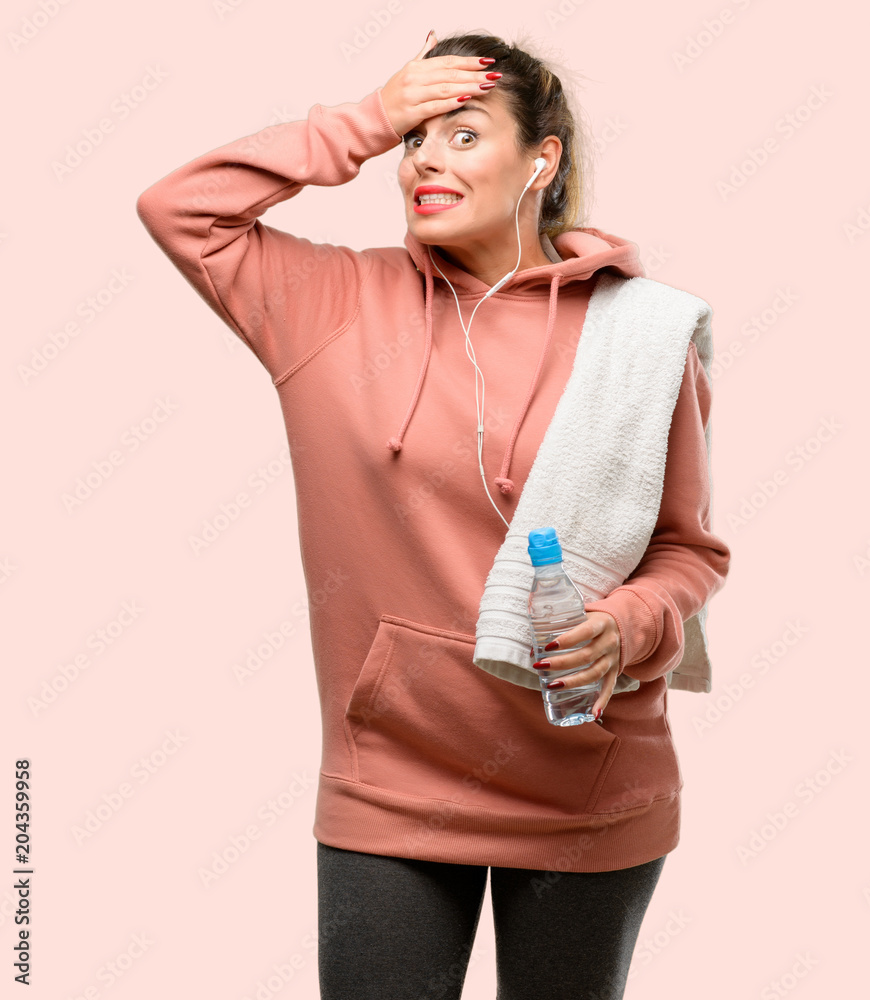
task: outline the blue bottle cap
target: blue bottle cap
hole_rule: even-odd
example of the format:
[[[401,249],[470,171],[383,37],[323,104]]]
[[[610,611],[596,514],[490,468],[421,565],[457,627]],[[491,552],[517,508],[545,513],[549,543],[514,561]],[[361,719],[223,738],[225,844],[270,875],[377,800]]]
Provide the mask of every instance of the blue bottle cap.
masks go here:
[[[528,552],[533,566],[545,565],[562,561],[562,550],[555,530],[552,526],[539,529],[535,529],[529,532],[529,541]]]

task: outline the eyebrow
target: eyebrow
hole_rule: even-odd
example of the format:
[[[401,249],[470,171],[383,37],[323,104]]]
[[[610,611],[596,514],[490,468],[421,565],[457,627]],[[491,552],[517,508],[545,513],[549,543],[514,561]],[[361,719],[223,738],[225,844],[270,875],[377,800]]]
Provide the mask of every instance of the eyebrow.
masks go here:
[[[451,110],[443,114],[441,117],[448,119],[464,112],[479,111],[491,118],[493,118],[486,109],[479,105],[467,105],[467,104]],[[409,130],[405,135],[414,133],[420,125]]]
[[[478,111],[483,113],[490,117],[492,117],[486,109],[479,105],[465,105],[447,112],[442,116],[446,119],[454,116],[464,111]]]

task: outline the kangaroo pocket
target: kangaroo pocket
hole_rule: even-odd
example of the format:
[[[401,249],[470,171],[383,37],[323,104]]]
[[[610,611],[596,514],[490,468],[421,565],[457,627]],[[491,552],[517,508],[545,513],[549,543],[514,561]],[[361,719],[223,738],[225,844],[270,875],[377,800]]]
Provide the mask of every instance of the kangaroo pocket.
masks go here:
[[[384,614],[350,697],[344,717],[355,780],[397,792],[452,801],[470,806],[531,814],[549,811],[572,814],[593,812],[620,745],[620,738],[595,722],[563,728],[548,723],[540,693],[494,677],[472,663],[476,637],[428,626]]]

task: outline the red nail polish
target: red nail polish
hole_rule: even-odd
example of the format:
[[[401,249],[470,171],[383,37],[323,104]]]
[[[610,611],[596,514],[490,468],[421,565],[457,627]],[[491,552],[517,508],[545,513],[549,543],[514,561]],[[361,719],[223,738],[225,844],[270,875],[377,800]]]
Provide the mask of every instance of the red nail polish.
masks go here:
[[[481,90],[488,90],[496,87],[497,83],[488,83],[484,84],[479,84]]]
[[[559,648],[559,644],[558,640],[553,640],[544,647],[545,651],[551,651]]]
[[[496,80],[501,78],[503,74],[496,72],[486,73],[485,78],[488,80]]]
[[[545,659],[541,661],[533,663],[533,667],[540,669],[551,669],[551,662]]]
[[[600,717],[602,713],[602,709],[599,708],[596,712],[595,714],[595,718],[597,721]]]
[[[481,64],[486,65],[490,65],[495,63],[496,59],[492,57],[481,57],[479,60]]]
[[[558,680],[549,683],[545,686],[549,689],[556,689],[561,688],[565,686],[563,681]]]
[[[471,99],[472,95],[465,95],[457,98],[458,103],[459,102],[463,102],[468,100]]]

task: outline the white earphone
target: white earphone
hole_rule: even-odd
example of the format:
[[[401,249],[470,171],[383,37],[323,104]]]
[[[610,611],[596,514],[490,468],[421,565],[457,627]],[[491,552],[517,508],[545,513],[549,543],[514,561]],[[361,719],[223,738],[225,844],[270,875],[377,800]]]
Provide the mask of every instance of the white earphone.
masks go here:
[[[537,157],[534,161],[535,169],[525,186],[517,202],[515,217],[518,246],[518,257],[516,266],[481,297],[473,311],[467,329],[464,323],[458,298],[452,285],[432,258],[430,246],[428,250],[430,260],[438,272],[447,283],[453,293],[456,302],[459,319],[466,336],[466,351],[475,368],[475,382],[478,422],[478,454],[479,468],[486,492],[493,506],[508,528],[509,524],[493,501],[487,486],[482,460],[483,435],[484,431],[483,418],[483,399],[477,400],[477,374],[483,380],[483,375],[476,362],[469,336],[469,330],[477,309],[484,301],[500,289],[518,270],[522,251],[519,231],[518,214],[520,201],[525,193],[547,164],[543,157]]]
[[[546,166],[546,159],[539,157],[534,160],[535,168],[534,172],[526,184],[520,197],[525,193],[537,177]],[[516,272],[520,263],[521,249],[517,264],[514,269],[507,274],[497,283],[486,292],[484,298],[487,298],[496,293]],[[518,216],[519,200],[517,206],[517,236],[519,244]]]

